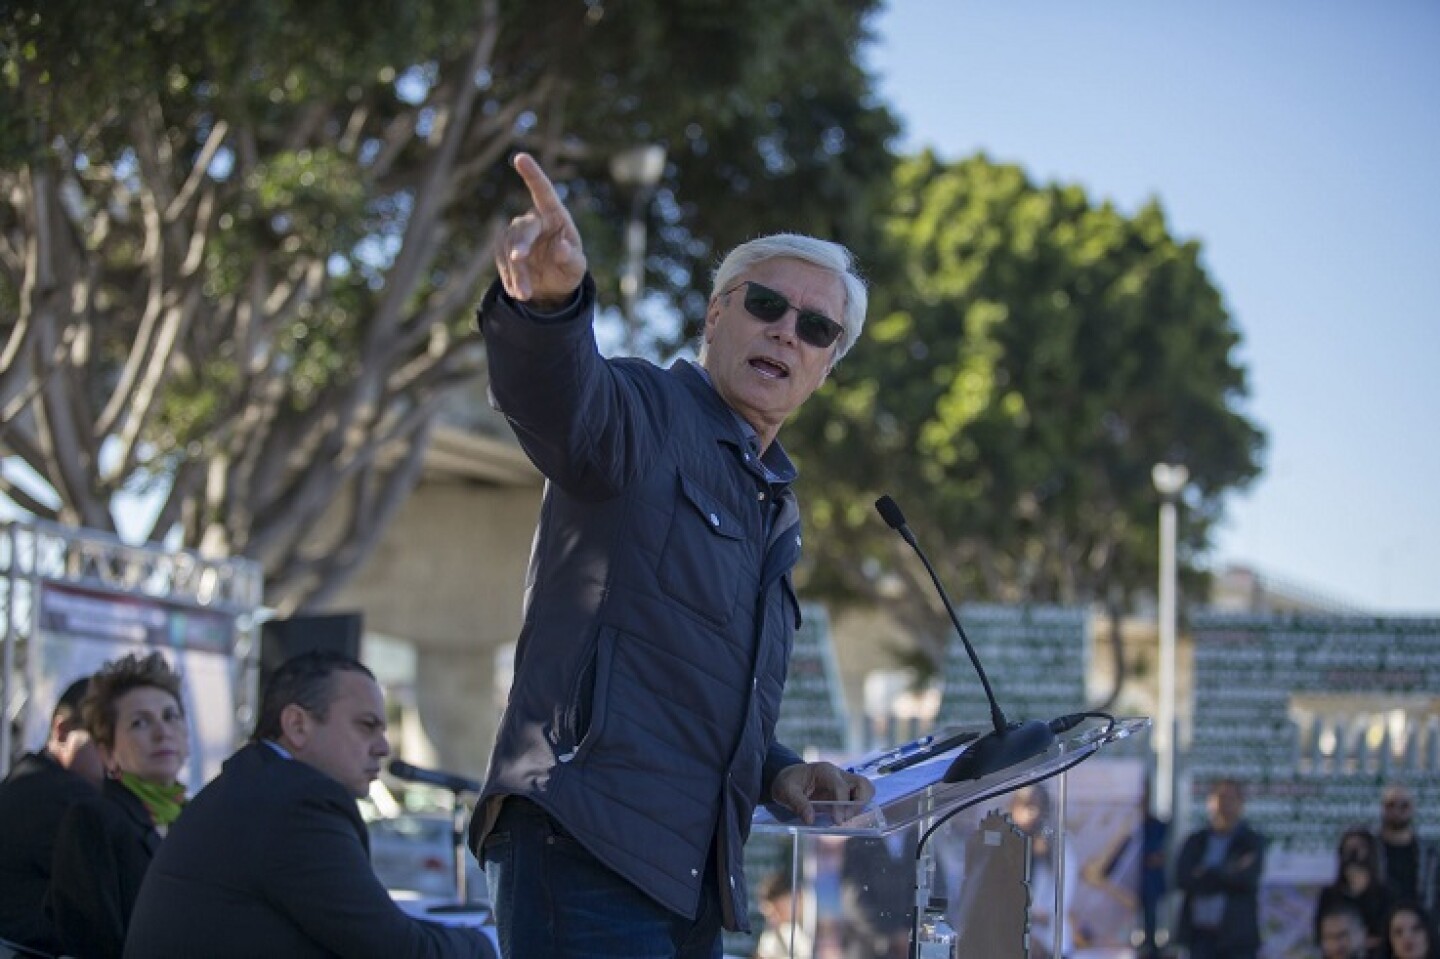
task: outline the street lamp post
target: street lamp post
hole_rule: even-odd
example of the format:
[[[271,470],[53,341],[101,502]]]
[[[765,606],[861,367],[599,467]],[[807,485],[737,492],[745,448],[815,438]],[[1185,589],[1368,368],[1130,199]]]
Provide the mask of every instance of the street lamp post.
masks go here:
[[[1176,607],[1177,573],[1176,569],[1177,501],[1189,478],[1186,466],[1161,463],[1152,468],[1152,480],[1161,498],[1159,521],[1160,540],[1158,594],[1159,644],[1159,687],[1156,736],[1157,768],[1155,798],[1156,816],[1171,821],[1174,812],[1175,774],[1178,734],[1175,706],[1176,690]]]
[[[610,165],[611,176],[617,184],[632,191],[631,210],[625,233],[625,262],[621,277],[620,290],[626,329],[627,347],[633,347],[638,324],[636,306],[643,290],[644,262],[647,235],[645,214],[665,168],[666,148],[659,144],[641,144],[623,150],[611,156]]]

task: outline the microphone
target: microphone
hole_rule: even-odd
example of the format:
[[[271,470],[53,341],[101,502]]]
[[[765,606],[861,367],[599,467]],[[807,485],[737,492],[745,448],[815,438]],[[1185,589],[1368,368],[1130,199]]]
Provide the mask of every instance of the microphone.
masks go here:
[[[961,640],[971,662],[980,679],[991,710],[993,728],[955,759],[942,778],[945,783],[952,783],[978,779],[1043,753],[1056,741],[1050,724],[1042,721],[1008,722],[995,696],[983,667],[934,568],[909,528],[899,507],[889,495],[883,495],[875,503],[876,509],[889,527],[897,532],[921,559]]]
[[[399,759],[392,759],[388,765],[388,773],[401,780],[438,787],[457,793],[464,792],[478,793],[481,787],[479,782],[453,773],[425,769],[414,766]]]

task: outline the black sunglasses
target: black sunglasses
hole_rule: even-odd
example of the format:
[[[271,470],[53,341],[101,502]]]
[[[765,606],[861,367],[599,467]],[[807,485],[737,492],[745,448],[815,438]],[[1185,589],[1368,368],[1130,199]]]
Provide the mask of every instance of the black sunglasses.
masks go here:
[[[732,293],[742,285],[746,286],[744,301],[745,309],[754,317],[768,324],[776,322],[783,318],[793,307],[797,312],[796,333],[803,342],[821,349],[830,347],[844,332],[843,326],[821,313],[795,307],[780,293],[753,281],[743,281],[727,291],[725,295]]]

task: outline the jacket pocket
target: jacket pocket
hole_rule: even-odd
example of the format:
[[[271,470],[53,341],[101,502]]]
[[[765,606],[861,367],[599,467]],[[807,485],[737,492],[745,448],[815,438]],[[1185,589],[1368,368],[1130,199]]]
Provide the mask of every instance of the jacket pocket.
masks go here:
[[[717,624],[724,624],[731,619],[746,556],[744,529],[739,519],[722,505],[721,501],[683,474],[679,474],[676,508],[661,556],[658,577],[659,584],[667,595],[695,613]]]
[[[607,708],[610,671],[613,654],[614,633],[609,629],[602,628],[597,635],[590,659],[577,674],[567,710],[571,745],[557,756],[560,762],[571,762],[580,752],[589,751],[602,732]]]

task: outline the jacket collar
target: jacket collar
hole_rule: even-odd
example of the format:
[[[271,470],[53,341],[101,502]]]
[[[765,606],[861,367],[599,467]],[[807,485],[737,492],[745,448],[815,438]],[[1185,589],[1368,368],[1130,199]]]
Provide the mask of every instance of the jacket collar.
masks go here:
[[[106,800],[114,803],[131,822],[141,831],[144,845],[153,853],[159,844],[161,836],[151,816],[139,797],[117,780],[106,778],[102,784],[102,793]]]
[[[793,482],[799,473],[777,437],[761,455],[758,450],[757,434],[742,417],[726,404],[711,382],[708,372],[694,362],[687,360],[677,360],[669,369],[697,399],[711,423],[718,440],[732,446],[743,455],[748,453],[759,460],[754,467],[760,473],[768,472],[775,481],[787,485]]]

